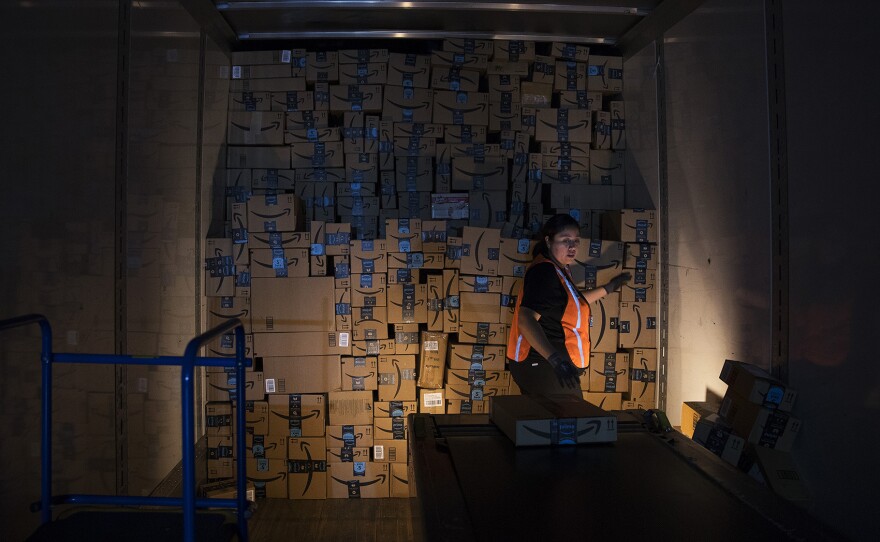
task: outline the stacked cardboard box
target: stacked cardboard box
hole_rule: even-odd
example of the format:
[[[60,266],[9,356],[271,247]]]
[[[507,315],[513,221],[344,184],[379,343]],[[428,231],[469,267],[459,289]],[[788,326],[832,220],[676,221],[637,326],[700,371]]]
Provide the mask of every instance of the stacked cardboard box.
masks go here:
[[[719,378],[729,386],[720,404],[685,403],[682,408],[683,431],[692,432],[692,438],[723,459],[751,475],[784,497],[796,501],[810,500],[809,492],[801,480],[790,452],[800,429],[801,421],[791,413],[798,393],[757,365],[726,359]]]
[[[608,182],[593,182],[591,158],[623,150],[625,141],[618,58],[592,63],[589,47],[526,41],[447,39],[440,50],[418,53],[382,49],[290,50],[233,53],[230,88],[225,211],[226,236],[208,239],[205,283],[211,325],[236,316],[246,323],[247,355],[256,359],[247,381],[247,471],[258,497],[325,498],[409,496],[406,415],[413,412],[488,413],[488,397],[519,393],[506,368],[505,349],[514,306],[534,245],[533,238],[548,214],[561,210],[579,219],[585,246],[598,244],[600,254],[579,256],[583,289],[602,284],[624,268],[624,243],[619,237],[603,238],[600,217],[623,208],[621,175]],[[619,329],[637,327],[630,313],[622,313],[623,291],[595,303],[590,331],[594,345],[591,371],[582,381],[585,398],[608,409],[619,408],[625,398],[653,405],[656,356],[648,325],[638,341],[625,341]],[[237,428],[219,425],[209,444],[219,463],[211,463],[211,479],[233,476],[229,445]],[[224,372],[209,375],[210,406],[232,413],[234,380]],[[234,338],[230,333],[209,346],[210,355],[234,356]],[[571,198],[586,189],[591,196]],[[640,305],[637,315],[652,313]]]

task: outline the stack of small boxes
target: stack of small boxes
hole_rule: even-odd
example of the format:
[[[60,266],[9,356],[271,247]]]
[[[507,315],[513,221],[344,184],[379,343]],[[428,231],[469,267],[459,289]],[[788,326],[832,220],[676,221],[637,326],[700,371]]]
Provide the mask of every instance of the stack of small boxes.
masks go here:
[[[256,362],[246,375],[247,458],[232,457],[234,381],[225,373],[208,373],[208,478],[214,480],[234,476],[234,461],[244,460],[258,496],[298,499],[410,497],[406,418],[409,413],[486,413],[490,396],[519,393],[507,370],[505,352],[512,312],[534,245],[533,237],[550,214],[567,213],[578,219],[583,239],[573,273],[583,289],[599,286],[626,269],[641,280],[593,305],[591,372],[581,381],[586,399],[607,409],[653,406],[656,369],[656,233],[653,212],[624,209],[622,58],[593,55],[587,47],[559,43],[450,39],[438,50],[410,53],[382,49],[321,51],[294,50],[233,53],[226,173],[226,236],[207,240],[206,291],[210,326],[235,316],[246,322],[247,352]],[[232,334],[210,344],[207,355],[234,356]]]
[[[682,432],[732,465],[747,472],[789,500],[806,501],[810,496],[800,477],[790,452],[801,427],[801,421],[792,414],[797,393],[763,369],[753,364],[726,359],[719,378],[729,386],[719,405],[702,402],[685,402],[682,407]]]

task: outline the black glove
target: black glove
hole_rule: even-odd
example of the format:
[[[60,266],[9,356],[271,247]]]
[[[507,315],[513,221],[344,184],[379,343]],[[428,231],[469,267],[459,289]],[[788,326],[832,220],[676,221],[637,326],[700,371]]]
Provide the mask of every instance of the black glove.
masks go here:
[[[579,379],[580,370],[573,363],[568,355],[562,352],[556,351],[547,358],[548,362],[554,370],[561,385],[571,389],[578,389],[580,384]]]
[[[619,289],[622,285],[631,280],[631,274],[627,271],[616,276],[609,281],[604,287],[607,293],[609,294]]]

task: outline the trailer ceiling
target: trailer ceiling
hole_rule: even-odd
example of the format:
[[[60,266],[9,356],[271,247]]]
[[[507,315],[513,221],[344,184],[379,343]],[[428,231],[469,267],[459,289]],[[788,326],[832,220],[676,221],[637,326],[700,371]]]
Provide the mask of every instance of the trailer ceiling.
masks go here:
[[[522,0],[514,2],[487,0],[467,1],[447,0],[181,0],[182,4],[200,21],[229,44],[232,50],[267,48],[270,42],[310,39],[330,40],[407,38],[420,39],[468,38],[475,39],[516,39],[540,41],[554,41],[615,46],[627,56],[636,52],[701,4],[702,0]]]

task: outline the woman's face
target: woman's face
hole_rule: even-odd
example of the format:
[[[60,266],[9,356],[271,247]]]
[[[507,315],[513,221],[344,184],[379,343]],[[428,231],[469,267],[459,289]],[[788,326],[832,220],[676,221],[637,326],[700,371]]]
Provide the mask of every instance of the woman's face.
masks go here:
[[[557,233],[552,239],[546,238],[549,245],[550,254],[562,265],[568,265],[574,262],[580,241],[578,229],[572,228],[567,228]]]

